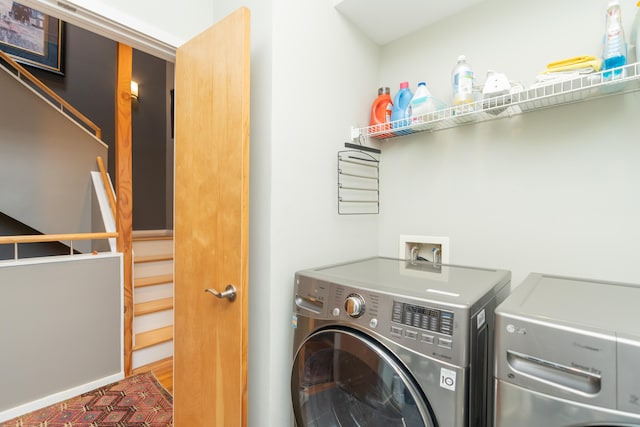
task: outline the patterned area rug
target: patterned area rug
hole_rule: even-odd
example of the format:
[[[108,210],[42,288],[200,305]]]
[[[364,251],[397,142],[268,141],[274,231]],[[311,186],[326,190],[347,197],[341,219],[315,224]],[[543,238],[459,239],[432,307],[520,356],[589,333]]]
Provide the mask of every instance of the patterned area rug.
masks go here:
[[[151,372],[136,375],[83,394],[79,396],[2,423],[0,427],[172,427],[173,411],[173,399],[170,393],[160,384]]]

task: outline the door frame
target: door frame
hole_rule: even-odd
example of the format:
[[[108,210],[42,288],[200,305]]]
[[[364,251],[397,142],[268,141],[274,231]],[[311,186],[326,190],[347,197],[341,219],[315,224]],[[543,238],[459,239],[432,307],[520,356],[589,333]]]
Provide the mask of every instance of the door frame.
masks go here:
[[[67,5],[62,1],[30,0],[21,0],[20,3],[79,27],[117,42],[128,45],[136,49],[157,57],[171,63],[175,63],[176,50],[179,43],[176,39],[171,43],[162,40],[134,28],[122,24],[104,15],[98,10],[92,10],[76,5]]]

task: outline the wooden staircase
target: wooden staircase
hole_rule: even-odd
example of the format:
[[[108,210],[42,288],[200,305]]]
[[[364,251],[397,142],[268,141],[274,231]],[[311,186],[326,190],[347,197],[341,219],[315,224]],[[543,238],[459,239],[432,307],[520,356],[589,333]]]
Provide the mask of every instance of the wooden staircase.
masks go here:
[[[133,348],[132,363],[133,373],[139,373],[153,370],[155,375],[162,382],[162,376],[171,375],[173,358],[173,237],[171,232],[163,231],[133,231],[133,260],[134,264],[133,277],[134,285],[133,298],[134,306],[132,335],[133,339]],[[168,389],[172,387],[165,385]]]

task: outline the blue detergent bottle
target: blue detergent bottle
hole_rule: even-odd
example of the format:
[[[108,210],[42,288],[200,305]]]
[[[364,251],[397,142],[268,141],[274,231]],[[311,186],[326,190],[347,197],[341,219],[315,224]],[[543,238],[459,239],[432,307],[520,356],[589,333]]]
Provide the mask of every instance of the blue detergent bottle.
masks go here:
[[[391,117],[393,128],[401,128],[410,125],[410,118],[411,114],[410,109],[410,102],[414,94],[410,90],[408,82],[401,82],[399,90],[394,97]],[[398,134],[410,132],[407,130]]]
[[[619,0],[609,0],[607,10],[605,24],[605,33],[603,43],[603,79],[609,79],[619,77],[622,73],[622,69],[617,69],[612,72],[608,70],[626,65],[627,61],[627,47],[622,22]]]

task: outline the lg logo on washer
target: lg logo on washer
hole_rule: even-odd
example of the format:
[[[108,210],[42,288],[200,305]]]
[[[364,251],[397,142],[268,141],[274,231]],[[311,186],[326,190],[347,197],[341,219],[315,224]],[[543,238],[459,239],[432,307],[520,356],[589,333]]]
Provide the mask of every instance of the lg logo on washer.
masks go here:
[[[440,387],[454,391],[455,391],[456,385],[456,372],[452,370],[444,368],[441,368],[440,381]]]
[[[521,327],[517,327],[512,324],[508,324],[506,327],[506,331],[509,333],[515,333],[523,335],[526,335],[526,329]]]

